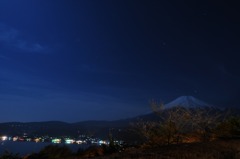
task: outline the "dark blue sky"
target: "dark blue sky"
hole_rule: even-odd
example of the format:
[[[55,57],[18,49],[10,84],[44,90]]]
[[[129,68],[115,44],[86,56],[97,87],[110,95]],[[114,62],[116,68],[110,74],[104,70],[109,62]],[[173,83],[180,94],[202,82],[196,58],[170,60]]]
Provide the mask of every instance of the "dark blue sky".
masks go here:
[[[70,122],[95,119],[108,120],[117,119],[135,116],[150,111],[148,101],[153,98],[160,100],[166,103],[182,95],[190,95],[215,105],[226,106],[236,106],[239,102],[240,86],[239,55],[240,49],[240,14],[238,5],[227,1],[207,1],[149,0],[58,0],[0,0],[0,103],[1,109],[0,122],[13,121],[33,121],[60,120]]]

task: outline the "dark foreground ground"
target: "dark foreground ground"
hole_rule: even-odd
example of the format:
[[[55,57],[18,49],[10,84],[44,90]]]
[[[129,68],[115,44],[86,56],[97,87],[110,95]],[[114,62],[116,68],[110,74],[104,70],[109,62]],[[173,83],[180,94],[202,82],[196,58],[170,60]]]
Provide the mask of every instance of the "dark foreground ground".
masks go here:
[[[136,147],[130,147],[121,152],[117,152],[113,153],[109,148],[105,146],[97,147],[93,147],[86,150],[80,151],[77,153],[72,153],[67,147],[51,146],[46,147],[38,153],[32,154],[22,157],[10,153],[6,153],[1,156],[0,155],[0,159],[80,159],[84,158],[101,159],[240,159],[240,139],[230,139],[226,140],[222,140],[207,142],[178,144],[172,145],[158,146],[144,145]]]
[[[94,158],[99,159],[154,159],[240,159],[240,140],[233,139],[231,140],[223,140],[201,143],[195,143],[183,144],[164,146],[155,147],[155,148],[151,147],[131,148],[126,149],[126,151],[105,156],[94,157]]]

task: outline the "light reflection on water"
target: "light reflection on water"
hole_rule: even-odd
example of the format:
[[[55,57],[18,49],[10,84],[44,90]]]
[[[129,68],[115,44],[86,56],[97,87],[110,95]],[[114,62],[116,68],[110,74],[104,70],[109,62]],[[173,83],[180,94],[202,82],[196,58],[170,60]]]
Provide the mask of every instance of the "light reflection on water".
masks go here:
[[[39,143],[33,142],[19,142],[7,141],[3,141],[5,142],[0,142],[0,154],[1,154],[5,151],[7,151],[15,154],[18,153],[20,155],[25,155],[38,152],[46,146],[51,145],[57,145],[62,146],[67,144],[56,144],[40,142]],[[82,145],[74,144],[68,144],[70,145],[66,145],[74,152],[77,152],[78,148],[85,149],[91,145],[85,144],[80,144]]]

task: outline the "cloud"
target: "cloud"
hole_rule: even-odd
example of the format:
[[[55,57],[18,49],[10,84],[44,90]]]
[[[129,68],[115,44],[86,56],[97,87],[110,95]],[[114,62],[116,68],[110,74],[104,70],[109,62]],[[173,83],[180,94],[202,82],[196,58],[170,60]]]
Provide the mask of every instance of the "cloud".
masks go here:
[[[16,41],[16,39],[18,35],[18,31],[14,29],[11,28],[7,29],[2,25],[0,25],[0,41],[7,42],[13,42],[15,39]]]
[[[27,41],[19,40],[21,41],[17,41],[19,42],[15,44],[15,47],[20,49],[24,51],[31,52],[41,52],[45,50],[46,48],[41,45],[38,43],[28,43]]]
[[[25,35],[23,35],[16,29],[6,25],[2,23],[0,23],[0,43],[2,43],[6,46],[4,47],[13,47],[20,50],[20,51],[29,52],[38,52],[38,53],[46,51],[47,48],[39,43],[37,42],[32,42],[22,37]]]
[[[7,56],[0,54],[0,59],[6,60],[10,60],[9,59]]]

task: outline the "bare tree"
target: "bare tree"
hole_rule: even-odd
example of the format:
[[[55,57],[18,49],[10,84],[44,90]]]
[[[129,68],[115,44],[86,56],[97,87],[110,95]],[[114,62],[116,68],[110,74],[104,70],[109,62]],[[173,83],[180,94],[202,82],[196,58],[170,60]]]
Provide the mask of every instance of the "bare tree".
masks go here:
[[[165,109],[163,104],[152,100],[150,103],[153,112],[156,113],[160,120],[146,121],[140,121],[134,124],[138,132],[151,144],[168,144],[184,142],[203,141],[207,141],[213,138],[213,131],[219,123],[221,117],[221,113],[217,110],[212,108],[187,108],[179,106],[173,107],[174,108]]]
[[[221,120],[222,114],[217,110],[213,108],[196,108],[191,110],[191,131],[196,134],[199,138],[200,140],[205,141],[211,140],[213,137],[213,131],[219,123]]]
[[[155,112],[161,119],[161,126],[162,130],[161,130],[167,141],[166,142],[167,144],[183,142],[182,141],[185,133],[187,133],[186,129],[189,125],[189,121],[191,120],[191,111],[183,107],[177,106],[173,108],[165,110],[164,107],[165,106],[161,103],[157,103],[156,101],[152,100],[150,105],[154,113]]]

